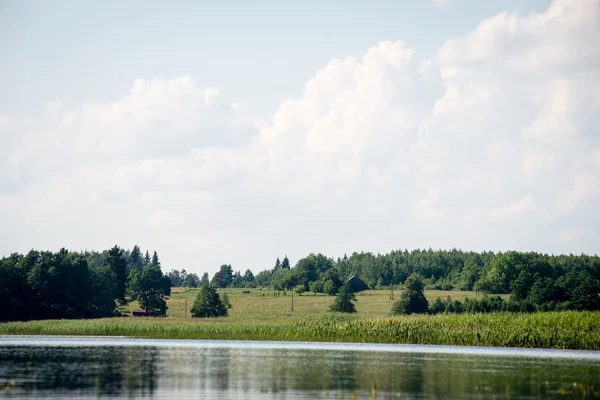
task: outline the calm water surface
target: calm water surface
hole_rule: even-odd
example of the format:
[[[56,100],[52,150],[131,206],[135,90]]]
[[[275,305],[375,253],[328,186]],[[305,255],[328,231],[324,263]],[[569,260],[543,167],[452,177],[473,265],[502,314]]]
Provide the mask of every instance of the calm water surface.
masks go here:
[[[389,398],[600,398],[600,352],[508,349],[468,347],[310,343],[154,340],[141,340],[118,338],[30,337],[0,336],[0,398],[88,398],[117,397],[140,398],[199,398],[280,399],[313,398],[320,399]]]

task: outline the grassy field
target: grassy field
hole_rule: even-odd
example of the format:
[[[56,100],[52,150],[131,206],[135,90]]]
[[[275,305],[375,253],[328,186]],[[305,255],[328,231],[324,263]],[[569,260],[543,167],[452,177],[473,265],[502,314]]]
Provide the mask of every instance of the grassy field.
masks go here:
[[[553,348],[600,350],[600,312],[561,312],[526,314],[500,314],[422,315],[389,317],[391,302],[388,291],[367,291],[357,295],[357,314],[345,315],[326,311],[334,297],[309,294],[294,297],[294,312],[291,311],[291,296],[273,296],[273,292],[252,290],[248,295],[239,290],[228,291],[233,306],[227,318],[197,319],[185,318],[185,303],[190,309],[198,290],[176,290],[168,301],[169,316],[165,318],[137,318],[131,317],[89,320],[58,320],[0,323],[0,334],[85,335],[113,335],[150,338],[244,340],[274,340],[297,341],[393,343]],[[467,297],[476,298],[475,293],[461,292],[428,291],[426,295],[430,301],[439,296],[461,300]],[[136,304],[129,304],[128,309],[136,308]]]
[[[233,307],[229,312],[228,322],[260,322],[275,321],[280,322],[286,319],[330,315],[329,306],[333,302],[334,297],[321,294],[305,293],[300,296],[294,293],[294,312],[291,311],[291,292],[287,292],[285,297],[282,291],[277,297],[276,292],[266,290],[250,289],[250,293],[245,294],[242,289],[229,289],[219,291],[228,293]],[[390,300],[390,290],[369,290],[357,294],[357,315],[361,317],[382,317],[389,316],[393,301]],[[181,288],[175,288],[167,302],[168,308],[168,318],[175,319],[184,319],[186,315],[186,300],[188,319],[195,298],[199,290],[195,289],[188,290]],[[452,299],[463,301],[466,297],[480,299],[484,295],[473,292],[453,291],[426,291],[425,293],[430,303],[437,297],[445,298],[449,295]],[[128,305],[123,311],[130,311],[139,306],[135,302]],[[395,292],[395,300],[399,298],[400,292]]]

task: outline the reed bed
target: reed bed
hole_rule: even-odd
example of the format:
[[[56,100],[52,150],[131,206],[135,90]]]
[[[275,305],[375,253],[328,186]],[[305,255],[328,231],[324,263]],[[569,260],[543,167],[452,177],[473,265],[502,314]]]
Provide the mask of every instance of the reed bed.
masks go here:
[[[124,336],[140,338],[173,339],[248,340],[376,343],[394,343],[539,348],[600,350],[600,312],[560,312],[521,314],[499,313],[495,314],[421,315],[369,318],[332,313],[310,317],[293,318],[281,321],[228,322],[227,318],[209,319],[127,318],[115,318],[88,320],[55,320],[0,323],[0,334],[41,335],[71,335]]]

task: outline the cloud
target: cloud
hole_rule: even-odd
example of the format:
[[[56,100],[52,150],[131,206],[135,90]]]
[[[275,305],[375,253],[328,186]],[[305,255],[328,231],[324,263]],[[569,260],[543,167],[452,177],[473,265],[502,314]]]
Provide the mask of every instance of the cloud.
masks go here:
[[[594,39],[600,36],[599,1],[554,1],[545,12],[524,16],[506,12],[485,20],[467,34],[444,42],[432,59],[418,60],[416,51],[403,41],[384,41],[367,50],[361,58],[333,59],[307,81],[300,96],[284,100],[269,122],[253,120],[239,105],[225,99],[213,88],[199,88],[192,78],[135,80],[129,93],[109,103],[89,102],[72,108],[56,101],[38,116],[0,116],[0,213],[2,253],[37,248],[103,248],[116,244],[157,248],[167,268],[214,272],[222,262],[232,263],[236,270],[269,268],[272,259],[287,252],[293,260],[318,250],[334,256],[357,250],[385,251],[400,247],[463,247],[481,250],[515,248],[553,252],[594,252],[600,217],[596,206],[600,197],[600,139],[596,131],[600,109],[600,54]]]

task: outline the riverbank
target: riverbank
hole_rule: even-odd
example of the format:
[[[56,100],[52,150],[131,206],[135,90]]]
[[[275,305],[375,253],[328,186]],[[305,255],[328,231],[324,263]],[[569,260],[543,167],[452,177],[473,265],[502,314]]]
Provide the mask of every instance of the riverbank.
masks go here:
[[[501,314],[422,315],[370,318],[333,314],[311,318],[304,317],[275,322],[230,322],[227,318],[207,319],[134,318],[130,317],[88,320],[54,320],[0,323],[0,334],[41,335],[59,335],[126,336],[136,338],[176,339],[240,340],[337,342],[457,345],[507,347],[600,350],[600,312],[562,312],[523,314]]]

